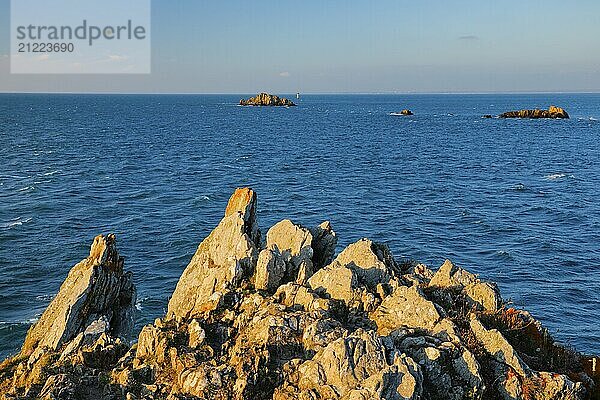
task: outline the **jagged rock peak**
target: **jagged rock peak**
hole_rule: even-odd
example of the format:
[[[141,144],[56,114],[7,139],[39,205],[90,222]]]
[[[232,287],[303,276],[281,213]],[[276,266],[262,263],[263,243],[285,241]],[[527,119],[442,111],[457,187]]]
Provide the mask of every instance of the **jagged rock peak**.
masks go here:
[[[94,265],[104,265],[108,268],[116,272],[122,272],[123,264],[123,259],[119,256],[116,245],[116,236],[113,234],[108,234],[107,236],[99,235],[95,237],[90,249],[90,253],[87,259]]]
[[[184,271],[169,302],[167,314],[168,318],[187,319],[199,317],[205,313],[217,309],[223,302],[226,295],[234,290],[247,278],[253,276],[258,256],[258,244],[260,240],[260,234],[256,221],[256,208],[257,196],[250,188],[244,188],[236,190],[229,200],[224,217],[216,228],[200,244],[190,262]]]
[[[252,219],[253,223],[255,221],[257,196],[255,192],[250,188],[237,188],[232,195],[229,200],[225,212],[225,216],[228,216],[235,212],[241,212],[245,217],[244,220]],[[246,218],[247,214],[249,218]]]
[[[313,273],[313,250],[312,245],[313,237],[309,229],[305,228],[287,219],[279,222],[269,229],[266,236],[266,243],[267,249],[272,249],[279,252],[285,260],[286,268],[286,272],[284,278],[284,282],[296,281],[303,284]]]
[[[304,285],[312,275],[332,260],[337,242],[337,236],[328,220],[313,228],[309,229],[287,219],[279,222],[269,229],[266,236],[266,248],[260,252],[254,281],[256,289],[266,290],[273,292],[282,284],[290,282],[296,282]]]
[[[133,312],[136,296],[130,273],[123,273],[123,259],[117,251],[115,235],[110,234],[106,236],[100,235],[95,238],[88,257],[72,268],[57,294],[35,325],[29,330],[22,349],[22,355],[29,355],[37,349],[46,349],[55,350],[81,333],[93,322],[103,318],[108,322],[108,331],[116,337],[126,337],[133,325]]]
[[[245,223],[245,231],[257,246],[260,242],[260,232],[258,228],[256,216],[257,208],[257,194],[250,188],[245,188],[237,188],[232,195],[229,200],[225,210],[225,218],[235,213],[241,213]]]

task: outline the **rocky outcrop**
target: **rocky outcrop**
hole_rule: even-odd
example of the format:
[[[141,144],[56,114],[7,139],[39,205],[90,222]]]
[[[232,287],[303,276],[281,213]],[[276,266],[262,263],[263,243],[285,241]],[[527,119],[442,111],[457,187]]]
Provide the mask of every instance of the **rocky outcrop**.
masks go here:
[[[288,107],[296,105],[291,100],[274,95],[266,93],[261,93],[256,96],[248,99],[241,99],[239,103],[242,106],[281,106]]]
[[[239,285],[243,278],[253,274],[258,256],[258,243],[260,235],[256,223],[256,194],[250,189],[238,189],[231,198],[226,209],[225,216],[219,224],[199,246],[187,267],[184,271],[169,302],[167,316],[171,318],[187,319],[201,316],[206,312],[214,310],[223,304],[226,295]]]
[[[522,118],[537,119],[541,118],[564,119],[568,119],[569,117],[568,113],[563,109],[559,107],[554,106],[550,106],[547,110],[536,109],[530,110],[523,110],[506,112],[499,115],[500,118]]]
[[[491,282],[483,282],[475,275],[467,271],[452,264],[451,260],[446,260],[433,277],[429,283],[430,287],[457,288],[463,291],[465,298],[469,301],[470,305],[478,309],[493,312],[497,311],[502,305],[502,300],[497,285]]]
[[[367,239],[363,239],[350,245],[339,254],[331,264],[318,271],[308,280],[308,284],[315,292],[332,299],[343,301],[349,308],[364,311],[370,311],[374,310],[394,275],[399,270],[387,246],[375,243]]]
[[[326,221],[310,230],[313,238],[311,245],[313,252],[313,257],[312,261],[315,271],[331,263],[334,257],[337,244],[337,236],[329,221]]]
[[[100,235],[95,238],[91,247],[89,256],[73,267],[56,295],[38,321],[30,329],[19,354],[3,363],[0,369],[5,374],[12,374],[12,387],[5,395],[34,397],[41,392],[41,398],[52,398],[53,393],[59,392],[70,393],[80,393],[80,376],[61,374],[59,366],[65,363],[76,362],[94,368],[110,365],[112,360],[117,359],[129,347],[125,344],[133,328],[136,293],[131,274],[123,271],[124,260],[117,251],[115,236],[111,234],[107,236]],[[0,384],[0,393],[9,387],[6,381]],[[85,390],[94,391],[93,385]]]
[[[583,355],[554,343],[547,330],[528,313],[505,306],[496,285],[484,280],[447,260],[435,272],[423,264],[396,261],[387,246],[364,238],[348,246],[334,258],[337,236],[328,222],[311,229],[285,219],[268,230],[265,242],[261,242],[256,218],[257,198],[251,189],[238,189],[231,198],[221,222],[200,245],[182,274],[168,306],[167,315],[142,328],[136,343],[130,346],[120,337],[129,320],[132,289],[114,245],[114,236],[96,239],[89,258],[76,266],[73,271],[97,270],[97,276],[108,276],[86,286],[78,282],[88,275],[71,272],[56,299],[30,333],[21,354],[0,364],[0,391],[5,399],[267,399],[284,400],[451,399],[536,399],[597,399],[597,379]]]
[[[293,366],[297,370],[297,374],[290,374],[282,386],[275,391],[273,399],[281,400],[306,398],[327,399],[420,399],[422,394],[422,380],[419,366],[414,360],[398,352],[390,355],[382,340],[375,332],[358,329],[349,335],[334,340],[308,360]]]
[[[29,330],[20,355],[30,356],[33,352],[46,350],[55,351],[62,345],[91,329],[109,333],[113,336],[124,338],[129,334],[133,326],[133,315],[136,296],[130,273],[123,273],[123,258],[119,256],[116,246],[116,238],[112,234],[105,237],[101,235],[95,238],[88,257],[72,268],[57,294],[35,325]]]
[[[312,245],[313,237],[308,229],[296,224],[289,220],[283,220],[268,230],[266,237],[266,248],[280,253],[286,265],[284,277],[285,282],[296,281],[303,284],[313,273],[313,250]]]
[[[404,109],[399,112],[394,112],[390,113],[390,115],[395,116],[410,116],[414,115],[412,111],[408,109]]]
[[[402,328],[414,328],[432,331],[438,322],[443,317],[440,311],[433,302],[429,301],[418,287],[413,285],[409,287],[405,286],[397,286],[390,295],[386,296],[376,310],[369,315],[370,319],[375,322],[379,334],[386,336]]]
[[[332,261],[337,243],[337,237],[329,222],[327,221],[311,229],[306,228],[296,224],[289,220],[283,220],[275,225],[266,234],[266,248],[260,252],[254,279],[255,288],[274,292],[282,283],[293,282],[304,284],[312,276],[314,272]]]

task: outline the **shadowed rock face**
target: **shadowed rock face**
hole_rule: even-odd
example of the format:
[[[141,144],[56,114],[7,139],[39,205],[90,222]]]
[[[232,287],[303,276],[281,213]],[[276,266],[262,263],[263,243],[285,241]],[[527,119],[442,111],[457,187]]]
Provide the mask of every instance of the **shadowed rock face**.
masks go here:
[[[542,110],[538,109],[530,110],[523,110],[506,112],[498,116],[501,118],[521,118],[538,119],[542,118],[563,119],[568,119],[569,117],[568,113],[563,109],[559,107],[554,106],[550,106],[548,110]]]
[[[291,100],[273,95],[265,93],[261,93],[256,96],[248,99],[242,99],[239,104],[243,106],[296,106]]]
[[[203,240],[181,277],[169,303],[168,314],[141,329],[137,343],[130,347],[117,337],[128,323],[132,287],[114,246],[114,236],[96,238],[89,257],[72,270],[56,298],[27,337],[23,353],[0,364],[0,399],[228,399],[323,400],[480,399],[574,400],[598,398],[595,383],[586,373],[587,364],[580,354],[557,345],[538,321],[525,312],[505,307],[496,286],[447,261],[435,273],[422,263],[397,263],[387,246],[364,238],[348,246],[334,258],[337,236],[328,222],[311,229],[285,219],[268,230],[265,243],[261,243],[256,218],[257,196],[250,188],[236,189],[218,226]]]

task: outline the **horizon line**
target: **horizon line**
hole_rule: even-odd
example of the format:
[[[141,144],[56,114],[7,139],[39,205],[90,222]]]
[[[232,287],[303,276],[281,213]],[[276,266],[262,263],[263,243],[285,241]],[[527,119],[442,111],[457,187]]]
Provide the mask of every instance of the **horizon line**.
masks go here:
[[[507,94],[600,94],[600,90],[596,91],[480,91],[468,91],[462,92],[458,91],[444,92],[427,91],[421,92],[414,91],[404,92],[303,92],[264,92],[267,93],[274,93],[295,95],[297,93],[304,95],[489,95],[494,94],[498,95]],[[231,92],[129,92],[95,91],[0,91],[0,95],[13,94],[52,94],[59,95],[63,94],[68,95],[192,95],[252,95],[258,92],[241,92],[237,93]]]

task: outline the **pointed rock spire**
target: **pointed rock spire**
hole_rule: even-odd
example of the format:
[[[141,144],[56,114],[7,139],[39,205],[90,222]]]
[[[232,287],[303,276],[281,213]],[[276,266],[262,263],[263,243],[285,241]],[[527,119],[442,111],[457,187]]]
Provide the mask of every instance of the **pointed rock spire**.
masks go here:
[[[37,349],[47,349],[53,351],[79,334],[85,331],[88,326],[101,319],[108,321],[108,333],[116,337],[127,336],[133,325],[133,312],[136,296],[130,273],[123,273],[123,259],[117,251],[115,235],[111,234],[106,236],[100,235],[95,238],[88,257],[72,268],[57,294],[35,325],[29,330],[22,349],[21,355],[29,355]]]
[[[257,197],[253,190],[248,188],[243,188],[236,190],[229,200],[224,217],[219,224],[200,245],[182,275],[169,302],[167,317],[178,319],[189,319],[201,316],[204,313],[216,309],[222,302],[224,296],[241,282],[242,278],[251,276],[254,271],[258,254],[257,245],[260,235],[256,222],[256,207]]]

